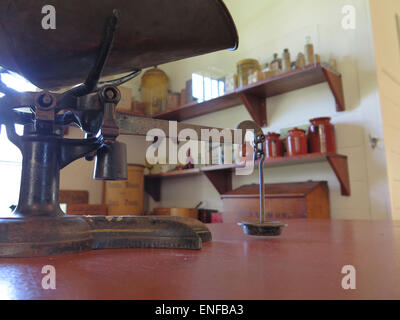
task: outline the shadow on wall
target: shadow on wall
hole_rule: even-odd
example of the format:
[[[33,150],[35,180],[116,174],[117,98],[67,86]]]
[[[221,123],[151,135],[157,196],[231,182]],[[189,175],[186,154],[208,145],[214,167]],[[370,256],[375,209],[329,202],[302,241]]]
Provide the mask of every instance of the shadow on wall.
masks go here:
[[[374,94],[378,91],[378,87],[375,70],[366,70],[360,69],[357,61],[350,56],[345,56],[338,64],[338,70],[342,75],[342,81],[343,83],[346,111],[351,111],[356,109],[361,106],[361,101],[369,95]],[[362,82],[362,92],[361,90],[361,86],[360,82]]]

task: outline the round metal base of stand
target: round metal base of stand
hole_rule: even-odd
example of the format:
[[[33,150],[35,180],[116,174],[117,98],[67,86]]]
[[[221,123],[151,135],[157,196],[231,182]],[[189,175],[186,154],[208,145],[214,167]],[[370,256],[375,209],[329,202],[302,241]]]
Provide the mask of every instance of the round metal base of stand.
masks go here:
[[[90,229],[85,220],[79,217],[62,216],[58,217],[42,217],[20,218],[0,218],[0,257],[33,257],[50,256],[71,253],[76,253],[91,250],[93,241],[90,233]]]
[[[284,227],[288,227],[286,226],[288,225],[280,222],[264,222],[263,224],[251,222],[239,222],[238,225],[243,227],[243,229],[244,233],[248,235],[259,236],[277,236],[281,235],[282,232]]]

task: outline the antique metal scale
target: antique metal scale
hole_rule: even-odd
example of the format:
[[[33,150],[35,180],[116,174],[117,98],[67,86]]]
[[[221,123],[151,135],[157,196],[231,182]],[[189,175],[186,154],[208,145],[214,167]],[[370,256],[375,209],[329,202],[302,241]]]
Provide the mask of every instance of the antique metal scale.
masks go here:
[[[23,162],[19,204],[9,217],[0,219],[0,257],[23,257],[42,256],[85,251],[93,249],[138,247],[200,249],[203,241],[211,241],[211,233],[200,221],[170,217],[88,217],[67,216],[61,211],[58,199],[60,170],[76,159],[84,157],[88,160],[96,160],[94,178],[102,180],[119,180],[127,178],[126,163],[126,145],[117,141],[120,131],[116,121],[116,107],[120,99],[118,86],[138,75],[141,69],[164,63],[224,49],[236,49],[238,42],[237,34],[232,18],[221,0],[176,0],[172,1],[152,0],[141,1],[135,0],[45,0],[3,0],[0,4],[0,60],[1,72],[15,72],[23,76],[43,91],[19,93],[1,84],[0,90],[5,96],[0,99],[0,123],[5,125],[8,137],[23,153]],[[56,30],[46,30],[42,28],[42,8],[46,5],[53,5],[57,16]],[[85,139],[72,140],[63,138],[63,127],[75,124],[85,132]],[[100,82],[100,77],[127,74],[120,79]],[[25,125],[22,137],[15,133],[15,124]],[[60,88],[72,87],[59,94]]]
[[[17,92],[0,83],[0,90],[5,96],[0,99],[0,125],[5,125],[8,137],[21,151],[23,156],[22,173],[19,203],[11,216],[0,219],[0,257],[31,257],[80,252],[94,249],[117,248],[168,248],[201,249],[202,242],[211,240],[211,233],[200,221],[174,217],[130,217],[66,216],[60,208],[58,198],[60,170],[75,160],[85,157],[89,161],[96,160],[94,179],[105,180],[122,180],[127,178],[126,161],[126,146],[117,140],[120,132],[116,119],[116,107],[120,99],[120,93],[117,87],[138,75],[141,69],[181,59],[225,49],[236,49],[238,44],[237,30],[227,9],[221,0],[148,0],[144,1],[134,0],[2,0],[0,4],[0,73],[9,72],[18,73],[40,88],[40,92]],[[54,6],[57,17],[56,29],[47,30],[42,29],[42,8],[47,5]],[[85,134],[85,139],[67,139],[63,137],[64,127],[71,125],[79,126]],[[15,130],[15,123],[24,126],[23,136],[19,136]],[[101,81],[102,77],[128,74],[117,79]]]

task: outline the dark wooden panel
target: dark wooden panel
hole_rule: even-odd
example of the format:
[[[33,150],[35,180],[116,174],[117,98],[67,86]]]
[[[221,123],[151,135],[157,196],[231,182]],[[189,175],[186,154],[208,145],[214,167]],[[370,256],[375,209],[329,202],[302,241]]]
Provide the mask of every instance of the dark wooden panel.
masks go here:
[[[186,176],[197,175],[201,173],[201,170],[198,168],[192,168],[194,169],[176,170],[172,171],[163,173],[153,174],[146,175],[145,178],[147,179],[164,178],[171,177]]]
[[[108,213],[108,209],[107,205],[102,204],[100,205],[78,204],[71,204],[67,206],[67,214],[70,215],[95,215],[106,216]]]
[[[64,203],[68,205],[71,204],[88,204],[89,202],[89,192],[84,190],[60,190],[59,195],[59,201],[60,203]]]

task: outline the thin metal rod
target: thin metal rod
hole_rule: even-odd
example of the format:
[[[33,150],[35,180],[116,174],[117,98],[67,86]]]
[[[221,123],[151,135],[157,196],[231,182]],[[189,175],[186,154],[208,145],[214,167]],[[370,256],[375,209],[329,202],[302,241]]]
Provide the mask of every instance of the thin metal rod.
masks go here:
[[[97,89],[96,91],[106,86],[112,85],[113,86],[119,86],[131,80],[139,75],[140,75],[141,71],[140,69],[136,69],[129,74],[123,77],[113,80],[101,82],[98,84]]]
[[[265,220],[265,188],[264,181],[263,166],[265,158],[265,154],[262,154],[261,157],[259,164],[259,168],[260,188],[260,224],[263,224]]]

